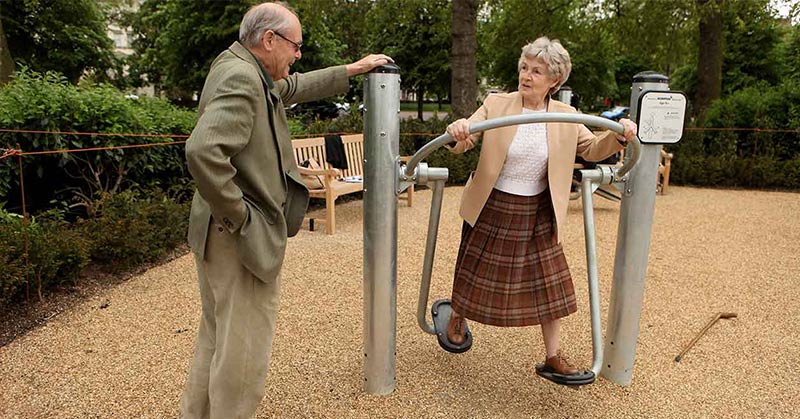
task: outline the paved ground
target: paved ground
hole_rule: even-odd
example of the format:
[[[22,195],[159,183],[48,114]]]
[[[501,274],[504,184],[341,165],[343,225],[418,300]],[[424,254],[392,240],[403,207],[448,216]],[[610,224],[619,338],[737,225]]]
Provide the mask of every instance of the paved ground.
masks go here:
[[[796,418],[800,401],[800,303],[800,194],[673,187],[670,195],[658,197],[633,384],[625,389],[603,379],[577,390],[554,385],[537,378],[532,371],[544,352],[538,328],[503,329],[474,324],[475,348],[464,355],[450,355],[440,350],[432,337],[417,328],[415,315],[430,191],[419,191],[413,208],[399,207],[400,233],[398,276],[397,390],[390,396],[366,396],[362,390],[362,259],[361,201],[346,202],[337,208],[337,235],[304,231],[291,241],[285,266],[282,307],[266,395],[256,417],[263,418]],[[200,309],[192,257],[188,255],[140,275],[53,319],[50,323],[0,349],[0,418],[174,418],[191,354]],[[573,360],[585,366],[592,362],[580,203],[571,203],[565,246],[580,300],[578,313],[564,320],[563,345]],[[431,298],[448,296],[459,235],[458,200],[462,188],[447,188]],[[617,205],[600,199],[596,204],[603,319],[606,317],[618,213]],[[672,360],[717,311],[737,311],[739,318],[716,323],[678,365]]]

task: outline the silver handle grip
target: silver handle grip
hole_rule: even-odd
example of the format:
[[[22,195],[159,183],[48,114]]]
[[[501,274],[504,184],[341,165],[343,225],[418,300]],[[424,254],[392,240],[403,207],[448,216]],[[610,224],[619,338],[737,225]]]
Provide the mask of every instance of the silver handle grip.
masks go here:
[[[574,113],[538,113],[530,114],[505,116],[475,123],[470,125],[470,134],[507,126],[534,123],[558,122],[575,123],[605,128],[620,134],[624,133],[623,125],[614,121],[596,116]],[[446,133],[429,142],[413,155],[406,166],[405,171],[406,176],[412,177],[418,164],[437,149],[452,141],[452,137]],[[617,173],[617,178],[622,178],[638,161],[640,153],[640,141],[636,138],[628,144],[632,145],[630,152],[630,157]]]

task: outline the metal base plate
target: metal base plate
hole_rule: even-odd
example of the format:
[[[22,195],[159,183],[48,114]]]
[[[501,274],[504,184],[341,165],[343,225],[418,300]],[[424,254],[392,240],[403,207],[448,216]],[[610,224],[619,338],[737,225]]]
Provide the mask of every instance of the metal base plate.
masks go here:
[[[473,339],[468,325],[466,326],[465,341],[460,345],[455,345],[448,340],[446,331],[452,313],[451,302],[447,299],[438,300],[432,305],[431,312],[434,327],[437,337],[439,345],[445,350],[452,353],[462,353],[467,351],[471,348]]]
[[[585,370],[575,375],[564,375],[552,372],[548,372],[544,371],[544,364],[536,364],[536,374],[544,378],[557,384],[571,386],[587,385],[593,383],[596,377],[593,371],[589,370]]]

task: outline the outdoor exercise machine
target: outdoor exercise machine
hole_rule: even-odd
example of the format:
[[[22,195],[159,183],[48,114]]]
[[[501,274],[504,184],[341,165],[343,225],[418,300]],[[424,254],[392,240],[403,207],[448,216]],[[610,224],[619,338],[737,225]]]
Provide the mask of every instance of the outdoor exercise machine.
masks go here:
[[[629,385],[632,379],[655,201],[658,164],[662,145],[678,142],[683,134],[686,100],[684,94],[668,91],[668,77],[652,72],[643,72],[634,76],[631,97],[631,117],[639,124],[639,139],[631,142],[622,167],[599,166],[594,169],[580,171],[589,292],[593,350],[593,367],[581,381],[566,384],[588,384],[599,374],[623,387]],[[418,322],[423,331],[437,336],[441,346],[452,352],[462,352],[469,349],[472,333],[467,333],[467,342],[459,347],[448,342],[445,333],[450,311],[448,300],[439,300],[431,307],[433,326],[426,319],[429,291],[444,185],[448,175],[448,168],[429,167],[423,160],[434,151],[453,140],[446,133],[423,146],[405,165],[399,157],[400,68],[390,63],[367,74],[365,82],[364,226],[363,231],[364,253],[364,320],[363,327],[365,391],[370,394],[390,394],[395,388],[397,255],[397,196],[412,184],[429,185],[432,189],[431,207],[417,314]],[[598,274],[595,244],[592,193],[598,185],[614,184],[620,188],[622,197],[610,304],[604,345],[600,323]],[[604,118],[572,113],[542,113],[510,116],[483,121],[470,126],[471,133],[512,125],[535,123],[576,123],[601,127],[620,133],[624,131],[621,124]]]

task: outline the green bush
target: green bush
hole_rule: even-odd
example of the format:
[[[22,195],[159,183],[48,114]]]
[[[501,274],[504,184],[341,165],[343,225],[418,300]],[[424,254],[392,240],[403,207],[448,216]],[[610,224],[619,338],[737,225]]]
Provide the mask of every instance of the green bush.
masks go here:
[[[158,188],[145,193],[132,190],[113,195],[104,195],[95,205],[98,209],[95,217],[80,221],[72,226],[65,222],[61,213],[52,210],[32,218],[27,229],[29,263],[27,270],[24,256],[26,235],[21,216],[6,212],[0,208],[0,303],[7,303],[19,297],[26,286],[27,281],[32,295],[43,293],[53,287],[74,285],[90,260],[109,272],[120,272],[161,258],[183,243],[188,225],[189,202],[179,203]]]
[[[97,205],[99,209],[98,216],[79,222],[81,232],[90,240],[90,256],[92,261],[110,271],[116,272],[157,260],[175,249],[179,244],[184,242],[188,224],[189,203],[177,203],[159,190],[150,190],[147,194],[131,190],[113,195],[104,195]]]
[[[14,79],[0,89],[0,128],[33,131],[120,134],[189,134],[197,117],[194,111],[181,110],[163,100],[149,98],[131,99],[111,86],[87,84],[76,86],[69,84],[64,77],[54,73],[39,74],[23,68],[15,74]],[[36,211],[51,207],[51,201],[90,203],[102,192],[115,192],[137,185],[142,187],[159,186],[166,188],[177,178],[186,176],[183,147],[178,145],[30,156],[24,159],[24,171],[29,209]],[[106,147],[169,142],[183,138],[138,136],[99,136],[71,134],[14,133],[4,132],[0,134],[0,147],[13,147],[17,144],[26,152]],[[0,160],[0,195],[8,197],[9,207],[17,207],[19,203],[19,170],[16,159]]]
[[[722,131],[714,130],[689,131],[680,143],[666,147],[674,155],[671,174],[671,183],[707,186],[793,189],[800,187],[800,133],[790,131],[800,129],[800,83],[788,81],[778,86],[761,86],[746,88],[716,102],[709,108],[704,127],[755,128],[777,130],[770,132],[751,130]]]
[[[15,240],[14,233],[16,233],[3,222],[0,226],[0,304],[6,304],[24,287],[26,279],[25,272],[25,264],[22,256],[24,250],[16,245],[22,240]]]
[[[74,284],[89,261],[116,272],[159,259],[185,241],[190,200],[194,187],[185,169],[184,148],[180,145],[120,149],[23,157],[28,210],[39,213],[24,230],[21,217],[0,209],[0,302],[13,301],[29,284],[31,292],[40,294],[52,287]],[[0,88],[0,127],[8,129],[72,132],[93,132],[115,134],[164,134],[166,137],[94,136],[66,134],[0,133],[0,147],[14,147],[16,143],[26,152],[157,143],[181,140],[170,135],[190,133],[196,121],[195,112],[178,109],[165,101],[150,98],[130,99],[114,88],[89,84],[74,86],[55,73],[37,74],[22,68],[9,85]],[[17,159],[5,159],[0,162],[0,194],[10,208],[20,207]],[[83,217],[71,226],[65,221],[65,216],[74,221],[77,215]],[[73,209],[81,204],[87,208],[79,213]],[[25,263],[26,232],[29,262]],[[59,208],[44,213],[46,208]]]
[[[76,282],[81,271],[88,262],[88,245],[85,239],[64,222],[61,215],[56,212],[48,212],[31,219],[27,229],[28,253],[28,263],[27,270],[24,256],[26,235],[22,217],[0,210],[0,262],[0,302],[8,302],[18,296],[28,280],[30,284],[30,289],[41,296],[43,291],[56,286],[72,285]]]

